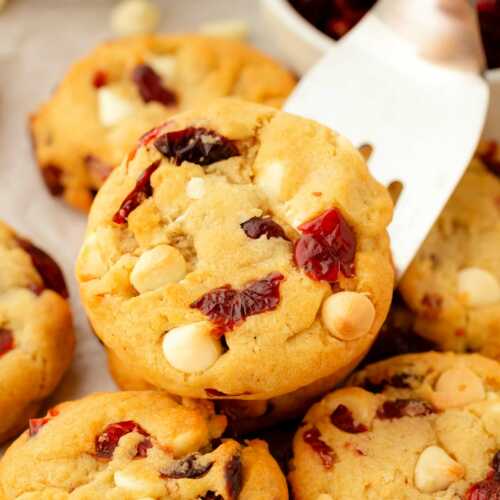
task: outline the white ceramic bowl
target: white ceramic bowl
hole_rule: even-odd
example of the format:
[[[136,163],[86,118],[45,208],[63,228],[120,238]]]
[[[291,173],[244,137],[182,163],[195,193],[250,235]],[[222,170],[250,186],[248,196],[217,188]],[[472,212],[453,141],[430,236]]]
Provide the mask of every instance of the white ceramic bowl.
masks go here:
[[[306,72],[326,51],[334,46],[336,41],[323,33],[305,19],[289,4],[288,0],[260,0],[262,14],[268,30],[272,32],[275,43],[281,58],[294,70],[300,75]],[[500,68],[486,72],[486,78],[489,83],[491,92],[489,113],[485,128],[485,137],[500,140]]]

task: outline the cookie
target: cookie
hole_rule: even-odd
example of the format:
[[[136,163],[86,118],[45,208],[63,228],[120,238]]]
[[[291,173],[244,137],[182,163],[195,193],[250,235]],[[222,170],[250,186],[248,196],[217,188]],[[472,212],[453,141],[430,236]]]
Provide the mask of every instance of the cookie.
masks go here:
[[[95,194],[112,169],[118,165],[140,135],[163,122],[173,114],[207,103],[216,97],[235,96],[273,106],[280,106],[295,85],[295,78],[286,70],[262,53],[238,41],[191,35],[148,35],[122,39],[104,44],[73,66],[53,95],[31,118],[30,124],[36,158],[46,185],[52,195],[62,198],[72,206],[87,211]]]
[[[333,392],[311,408],[294,438],[293,457],[289,476],[295,499],[340,500],[380,500],[406,499],[411,500],[456,499],[472,500],[500,498],[500,364],[476,354],[432,353],[398,356],[367,367],[353,376],[348,387]]]
[[[218,412],[227,416],[229,432],[234,435],[243,435],[270,427],[278,423],[302,417],[310,406],[338,384],[341,374],[336,373],[334,377],[327,377],[290,393],[266,400],[249,400],[215,399],[214,403]],[[107,353],[109,370],[118,387],[123,390],[155,390],[156,388],[140,377],[126,363],[121,361],[115,353],[108,350]],[[345,375],[349,374],[356,363],[345,368]]]
[[[26,239],[19,236],[9,227],[0,220],[0,428],[0,443],[26,428],[28,419],[36,413],[44,399],[55,389],[72,358],[74,343],[71,313],[67,299],[68,295],[62,272],[54,261],[44,252]]]
[[[404,300],[416,315],[414,328],[416,332],[438,345],[440,349],[462,352],[477,352],[500,360],[500,338],[498,334],[500,327],[500,254],[498,250],[500,242],[500,179],[478,159],[474,159],[454,193],[401,281],[399,288]]]
[[[393,278],[386,227],[391,218],[392,204],[386,189],[372,178],[362,157],[347,140],[319,124],[266,107],[234,99],[222,99],[202,109],[178,115],[140,141],[139,147],[114,171],[97,196],[90,213],[86,237],[76,266],[83,302],[95,331],[107,346],[147,382],[175,394],[196,398],[214,397],[261,400],[289,393],[323,378],[341,374],[366,353],[386,315],[391,297]]]
[[[0,497],[6,500],[21,498],[28,500],[61,499],[82,500],[104,498],[111,500],[153,499],[160,500],[249,500],[267,498],[282,500],[288,499],[286,483],[278,465],[270,455],[264,442],[256,440],[242,444],[230,439],[220,439],[225,427],[226,417],[216,415],[210,402],[182,406],[163,392],[143,391],[94,394],[81,400],[62,404],[50,410],[45,418],[32,420],[29,428],[7,451],[0,463]]]

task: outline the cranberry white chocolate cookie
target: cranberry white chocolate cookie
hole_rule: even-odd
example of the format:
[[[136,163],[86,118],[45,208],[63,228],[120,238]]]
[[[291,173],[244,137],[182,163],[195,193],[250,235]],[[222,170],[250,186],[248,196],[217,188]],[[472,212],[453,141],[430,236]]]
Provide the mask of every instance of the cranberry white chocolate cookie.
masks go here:
[[[393,274],[386,231],[393,208],[388,192],[372,178],[361,155],[347,140],[319,124],[263,106],[228,98],[214,102],[205,108],[177,115],[142,138],[138,147],[108,179],[92,206],[85,240],[76,266],[83,302],[95,331],[107,347],[150,384],[176,394],[197,398],[216,397],[246,399],[268,399],[303,387],[323,378],[341,374],[366,353],[386,315],[392,293]]]
[[[416,314],[414,327],[416,332],[437,344],[441,349],[467,352],[474,351],[500,360],[500,257],[499,247],[500,235],[500,155],[494,157],[494,144],[484,144],[479,151],[484,160],[474,159],[456,190],[400,283],[400,291],[407,304]]]
[[[25,238],[18,235],[0,220],[0,443],[26,428],[29,418],[35,415],[44,399],[55,389],[72,358],[74,343],[71,313],[67,299],[68,295],[62,272],[52,258]]]
[[[292,75],[264,54],[238,41],[191,35],[178,36],[147,35],[105,43],[73,66],[53,95],[31,118],[31,128],[36,158],[49,191],[75,207],[87,211],[97,190],[113,168],[117,166],[141,134],[165,121],[171,115],[209,102],[215,98],[225,96],[236,96],[253,101],[279,107],[292,89],[296,81]]]
[[[335,373],[334,377],[327,377],[314,382],[293,392],[265,400],[218,399],[213,401],[218,412],[227,416],[228,420],[228,430],[233,435],[240,435],[271,427],[277,423],[302,417],[310,406],[338,384],[339,379],[343,378],[341,374]],[[154,390],[157,389],[139,376],[130,366],[120,360],[116,354],[108,350],[107,352],[109,369],[113,378],[121,390]],[[345,369],[346,376],[351,372],[357,361],[350,366]]]
[[[400,356],[370,365],[353,376],[348,387],[333,392],[309,410],[294,439],[290,477],[295,500],[391,500],[395,499],[428,500],[440,499],[489,500],[500,498],[500,363],[476,354],[431,353]]]
[[[17,499],[34,500],[93,500],[98,499],[119,500],[258,500],[265,498],[276,500],[286,500],[288,496],[285,478],[263,442],[256,440],[241,444],[233,440],[220,438],[225,428],[226,417],[216,415],[210,402],[180,404],[162,392],[143,391],[94,394],[81,400],[62,404],[50,410],[45,418],[30,421],[30,427],[7,451],[0,463],[0,499],[5,500]]]

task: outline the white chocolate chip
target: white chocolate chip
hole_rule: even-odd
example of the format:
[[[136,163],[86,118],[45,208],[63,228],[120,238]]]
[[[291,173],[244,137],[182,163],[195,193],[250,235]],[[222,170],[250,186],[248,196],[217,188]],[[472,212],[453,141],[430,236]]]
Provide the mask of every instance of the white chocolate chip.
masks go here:
[[[155,495],[158,490],[158,484],[155,482],[149,481],[146,479],[141,478],[128,471],[121,471],[119,470],[114,473],[114,482],[116,486],[123,489],[131,492],[135,492],[144,495]]]
[[[256,179],[257,184],[268,197],[278,199],[280,196],[284,177],[285,169],[282,163],[276,161],[269,164],[260,171]]]
[[[472,267],[461,270],[458,274],[458,290],[459,294],[463,295],[466,300],[468,305],[472,307],[478,307],[490,305],[500,301],[500,284],[496,278],[489,272],[480,268]]]
[[[130,275],[130,281],[136,290],[141,293],[157,289],[167,284],[178,282],[184,278],[186,274],[186,262],[182,254],[174,247],[167,245],[159,245],[144,252],[137,261]]]
[[[106,87],[103,87],[97,90],[98,108],[99,118],[102,124],[107,127],[114,125],[132,114],[134,109],[131,103],[126,100],[114,91]]]
[[[212,326],[209,322],[203,321],[175,328],[166,333],[163,339],[163,353],[168,362],[176,369],[186,373],[194,373],[203,371],[207,369],[215,363],[222,353],[222,347],[219,341],[211,334]]]
[[[201,177],[192,177],[188,182],[186,186],[186,193],[189,198],[194,199],[200,199],[204,196],[205,190],[205,180]]]
[[[422,452],[417,461],[415,468],[415,484],[418,490],[424,493],[434,493],[446,489],[454,482],[459,480],[464,477],[465,471],[463,466],[454,460],[441,448],[437,446],[430,446]]]
[[[159,56],[154,56],[147,58],[147,62],[153,69],[157,73],[162,77],[167,80],[172,78],[175,72],[176,64],[176,59],[174,56],[164,55]]]
[[[439,409],[442,409],[465,406],[485,399],[485,390],[481,378],[468,368],[463,367],[449,369],[442,373],[436,383],[435,390],[432,397],[434,405]]]
[[[202,34],[219,37],[232,38],[242,40],[247,39],[249,32],[249,26],[244,20],[234,19],[232,20],[227,20],[205,23],[200,26],[199,30]]]
[[[321,316],[323,323],[332,335],[342,340],[354,340],[366,334],[370,331],[372,325],[375,317],[375,309],[373,304],[367,296],[360,293],[348,291],[343,291],[332,295],[324,301],[321,312]]]
[[[148,0],[124,0],[113,9],[111,16],[111,27],[115,34],[123,36],[142,34],[153,32],[158,26],[160,19],[160,12],[157,6]]]

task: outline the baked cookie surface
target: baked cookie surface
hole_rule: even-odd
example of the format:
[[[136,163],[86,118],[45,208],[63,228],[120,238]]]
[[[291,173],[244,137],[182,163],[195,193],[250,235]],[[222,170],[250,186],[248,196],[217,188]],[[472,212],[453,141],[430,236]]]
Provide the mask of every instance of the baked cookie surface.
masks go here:
[[[57,264],[46,254],[27,240],[19,236],[9,227],[0,220],[0,428],[0,443],[26,428],[29,418],[37,412],[43,400],[54,390],[70,363],[73,354],[74,340],[71,315],[64,278]]]
[[[359,360],[370,346],[388,311],[393,279],[386,228],[393,208],[387,191],[371,177],[362,158],[348,141],[319,124],[265,107],[233,99],[223,99],[203,109],[178,115],[140,141],[139,148],[111,175],[97,197],[90,214],[87,233],[76,267],[83,301],[95,331],[105,344],[152,385],[175,394],[197,398],[218,397],[265,399],[290,392],[337,373]]]
[[[49,191],[75,207],[88,211],[96,192],[114,167],[118,166],[140,135],[163,122],[171,115],[206,103],[217,97],[236,96],[253,101],[279,107],[292,89],[296,81],[291,74],[259,51],[237,41],[190,35],[180,36],[148,35],[109,42],[95,49],[91,54],[74,64],[52,97],[31,118],[31,128],[36,158]]]
[[[242,445],[233,440],[219,440],[225,428],[226,417],[215,415],[210,402],[188,403],[184,407],[162,392],[143,391],[95,394],[81,400],[62,404],[50,410],[46,418],[31,420],[29,429],[7,451],[0,463],[0,495],[1,499],[51,500],[56,499],[89,500],[101,499],[118,500],[152,499],[157,500],[249,500],[265,498],[283,500],[288,498],[286,482],[277,464],[268,452],[265,442],[255,440]]]
[[[464,355],[432,352],[398,357],[370,365],[352,376],[349,387],[333,392],[309,410],[294,439],[294,451],[289,479],[296,499],[349,500],[402,499],[414,500],[455,499],[475,500],[497,498],[500,492],[500,364],[476,354]]]
[[[416,314],[414,327],[416,332],[437,344],[441,349],[465,352],[475,351],[492,358],[500,358],[500,254],[498,250],[500,238],[500,179],[478,159],[474,159],[469,167],[459,185],[400,283],[399,289],[406,303]]]

